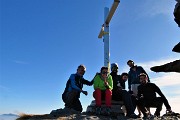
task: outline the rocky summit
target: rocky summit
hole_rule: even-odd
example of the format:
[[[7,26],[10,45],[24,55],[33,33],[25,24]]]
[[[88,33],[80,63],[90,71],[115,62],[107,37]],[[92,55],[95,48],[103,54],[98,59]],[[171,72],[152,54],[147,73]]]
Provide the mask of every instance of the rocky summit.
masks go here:
[[[93,100],[89,106],[87,108],[86,112],[83,112],[81,113],[75,110],[68,108],[53,110],[49,113],[51,114],[37,115],[24,115],[17,119],[18,120],[180,120],[180,114],[178,113],[164,114],[164,115],[160,117],[150,116],[150,117],[145,119],[141,118],[134,119],[126,117],[125,115],[126,109],[125,111],[125,107],[123,107],[123,102],[112,101],[112,106],[110,115],[108,115],[104,112],[101,112],[103,113],[97,115],[95,112],[95,101]],[[102,109],[104,109],[104,103],[103,101]]]

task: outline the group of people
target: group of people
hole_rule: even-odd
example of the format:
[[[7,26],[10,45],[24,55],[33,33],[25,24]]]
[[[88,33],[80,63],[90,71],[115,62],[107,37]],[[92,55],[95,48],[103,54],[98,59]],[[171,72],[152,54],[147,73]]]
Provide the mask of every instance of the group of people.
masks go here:
[[[62,98],[65,104],[65,108],[70,108],[80,112],[82,112],[82,107],[81,103],[79,99],[80,97],[80,93],[86,94],[87,96],[88,92],[83,90],[83,84],[91,86],[93,85],[94,89],[93,96],[95,98],[96,106],[96,114],[101,114],[101,110],[102,100],[106,101],[105,102],[106,108],[106,112],[109,116],[111,112],[111,102],[112,100],[119,101],[123,101],[124,104],[126,109],[126,116],[131,118],[135,118],[139,117],[143,114],[145,118],[150,116],[151,115],[150,111],[150,107],[155,107],[156,109],[155,113],[153,114],[156,116],[160,116],[160,112],[162,109],[162,105],[164,104],[168,112],[172,112],[169,104],[168,101],[161,91],[158,86],[153,83],[151,83],[147,73],[146,73],[144,69],[140,66],[135,65],[133,61],[129,60],[127,64],[130,68],[129,72],[125,74],[125,72],[120,75],[118,74],[118,70],[119,68],[117,63],[112,63],[111,66],[111,71],[110,73],[108,67],[103,66],[100,70],[100,72],[96,74],[92,81],[89,81],[83,78],[84,73],[85,75],[86,67],[83,65],[79,65],[75,74],[71,74],[66,84],[66,87],[62,95]],[[128,81],[128,92],[125,88],[125,82]],[[137,116],[134,112],[137,107],[137,109],[139,113]],[[156,97],[156,93],[158,93],[160,97]]]

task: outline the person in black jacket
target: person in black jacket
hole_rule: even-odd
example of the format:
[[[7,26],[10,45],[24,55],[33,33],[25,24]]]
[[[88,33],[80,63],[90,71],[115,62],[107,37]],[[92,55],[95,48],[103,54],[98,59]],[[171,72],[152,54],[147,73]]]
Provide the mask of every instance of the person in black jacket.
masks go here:
[[[75,74],[71,74],[71,75],[66,84],[66,87],[62,95],[62,98],[65,104],[65,108],[70,108],[80,112],[82,112],[82,107],[81,103],[79,99],[80,98],[80,94],[81,92],[86,95],[88,94],[88,92],[83,90],[82,87],[83,89],[83,84],[90,85],[88,86],[93,85],[93,79],[91,82],[87,80],[84,79],[83,76],[86,70],[86,67],[83,65],[79,65],[77,69],[77,72]]]
[[[149,112],[147,109],[147,107],[156,107],[156,110],[154,114],[156,116],[160,116],[160,112],[162,109],[163,102],[167,110],[167,112],[173,112],[171,111],[171,107],[168,102],[168,101],[157,85],[153,83],[149,83],[147,79],[148,79],[147,75],[145,73],[141,73],[139,76],[141,84],[141,85],[138,86],[138,105],[140,109],[144,116],[144,117],[148,117],[150,113]],[[156,93],[158,93],[160,97],[158,97],[157,98]]]
[[[113,81],[114,86],[113,84],[112,96],[112,100],[119,101],[123,101],[126,108],[127,113],[126,116],[132,118],[137,118],[138,116],[134,113],[135,109],[135,107],[134,107],[131,99],[131,95],[125,90],[125,82],[127,81],[128,75],[127,73],[123,73],[120,75],[118,75],[118,64],[116,63],[112,63],[111,66],[111,73],[110,73],[112,77]]]

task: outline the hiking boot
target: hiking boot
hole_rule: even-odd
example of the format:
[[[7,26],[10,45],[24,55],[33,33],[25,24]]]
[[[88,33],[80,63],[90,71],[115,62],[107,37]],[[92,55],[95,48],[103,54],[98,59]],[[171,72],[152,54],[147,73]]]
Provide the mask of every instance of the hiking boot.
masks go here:
[[[166,109],[166,114],[164,115],[169,116],[179,116],[180,114],[178,113],[173,112],[172,110],[168,109],[167,111]]]
[[[98,115],[102,114],[101,113],[101,107],[96,107],[96,109],[95,113]]]
[[[157,110],[154,114],[154,116],[159,117],[160,117],[160,112],[157,112]]]
[[[155,117],[153,115],[148,112],[146,114],[145,112],[143,119],[145,120],[149,119],[153,119]]]
[[[109,115],[110,115],[111,111],[111,109],[112,108],[108,107],[106,109],[106,114]]]
[[[135,114],[134,113],[126,116],[129,118],[134,118],[132,119],[140,118]]]
[[[155,117],[152,115],[147,115],[149,116],[145,116],[144,115],[143,120],[154,120]],[[158,118],[157,116],[156,118]]]
[[[159,117],[160,119],[160,116],[154,115],[154,118],[158,119]]]
[[[167,109],[166,112],[167,115],[171,115],[173,113],[171,109]]]
[[[138,118],[142,118],[142,114],[138,114],[138,116],[137,114]]]

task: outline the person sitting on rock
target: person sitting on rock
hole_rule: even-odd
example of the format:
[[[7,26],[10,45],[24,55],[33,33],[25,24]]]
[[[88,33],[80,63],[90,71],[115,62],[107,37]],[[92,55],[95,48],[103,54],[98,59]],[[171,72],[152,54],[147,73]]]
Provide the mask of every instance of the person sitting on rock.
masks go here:
[[[135,108],[132,102],[131,96],[127,90],[125,90],[125,82],[127,81],[128,77],[128,73],[123,73],[120,75],[118,75],[118,64],[116,63],[112,63],[111,66],[111,73],[110,73],[112,77],[113,81],[112,99],[112,100],[119,101],[123,101],[124,104],[126,108],[127,113],[126,114],[127,117],[133,118],[137,118],[138,116],[134,113],[135,109]]]
[[[146,74],[145,73],[141,73],[139,76],[141,84],[141,85],[138,86],[138,100],[137,102],[138,106],[143,114],[145,118],[150,116],[150,114],[148,110],[147,111],[147,107],[156,107],[156,111],[155,111],[154,115],[158,117],[160,116],[160,112],[162,109],[163,102],[166,108],[166,110],[168,113],[172,113],[171,107],[168,102],[168,101],[164,95],[161,91],[159,87],[156,84],[148,82],[148,78]],[[156,97],[156,93],[158,93],[160,97]]]
[[[77,69],[77,72],[75,74],[71,74],[71,75],[66,84],[66,87],[62,95],[62,100],[63,100],[65,104],[65,108],[68,108],[73,109],[77,111],[82,112],[82,107],[81,103],[79,99],[80,98],[80,94],[81,92],[86,95],[88,94],[88,92],[83,90],[82,87],[83,89],[83,84],[89,85],[89,86],[93,85],[93,79],[91,82],[87,80],[84,79],[83,76],[85,74],[86,68],[84,65],[79,65]]]
[[[108,114],[110,114],[111,106],[111,99],[112,95],[113,83],[112,77],[109,73],[108,71],[108,67],[102,67],[100,71],[100,73],[96,74],[96,75],[93,80],[94,80],[94,89],[95,91],[93,93],[93,97],[95,98],[96,106],[96,114],[101,114],[101,110],[102,100],[104,100],[105,98],[106,112]]]

